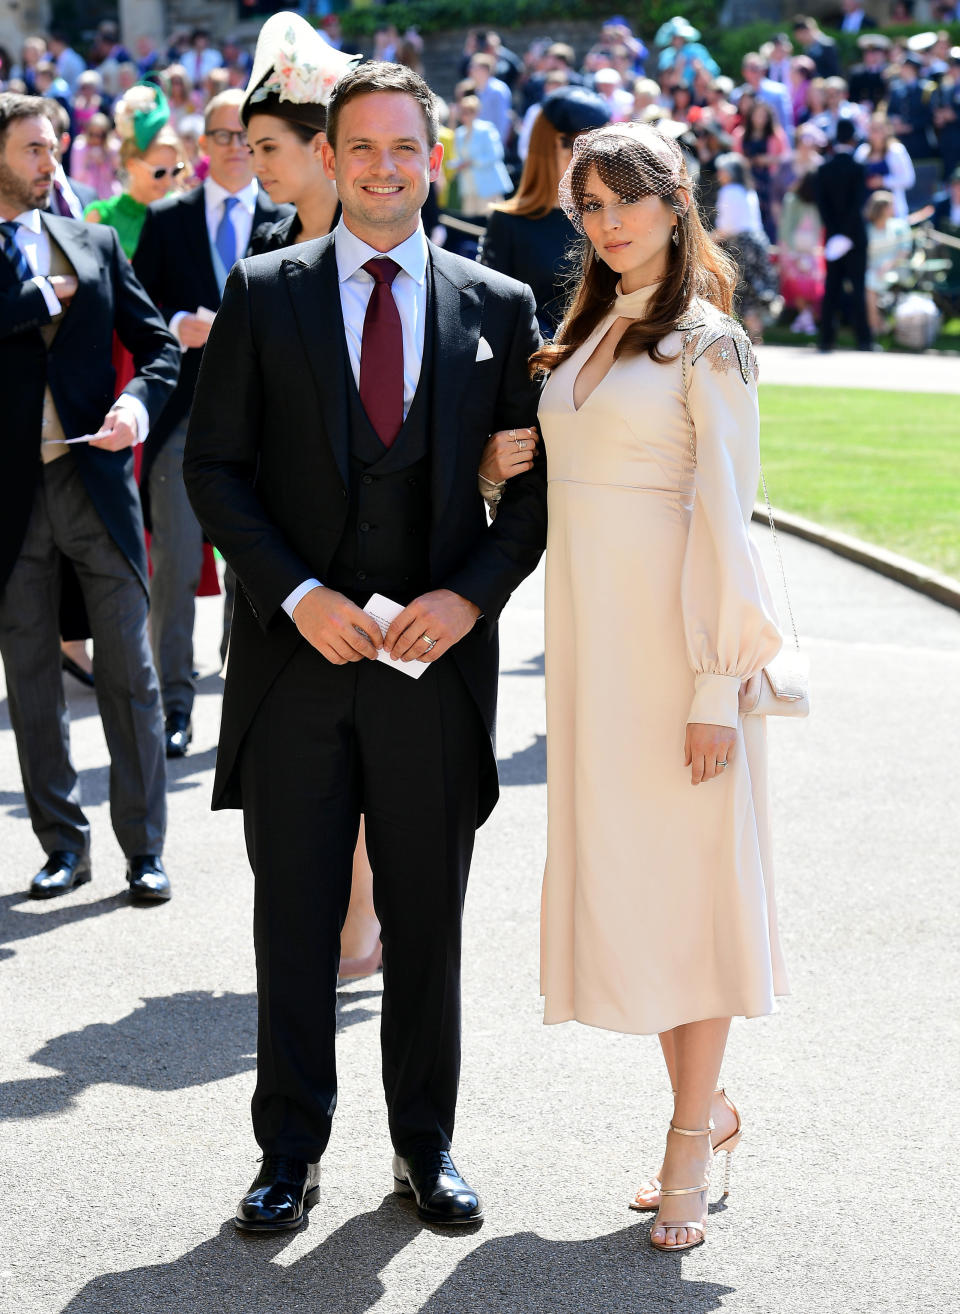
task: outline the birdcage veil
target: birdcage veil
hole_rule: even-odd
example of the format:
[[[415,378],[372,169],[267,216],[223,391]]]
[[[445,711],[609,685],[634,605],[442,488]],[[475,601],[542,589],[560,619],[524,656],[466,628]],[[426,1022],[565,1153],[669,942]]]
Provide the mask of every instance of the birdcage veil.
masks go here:
[[[585,231],[582,218],[585,192],[591,168],[595,166],[602,182],[624,200],[638,200],[647,195],[671,196],[681,187],[690,185],[681,151],[676,142],[666,137],[652,125],[630,122],[608,125],[578,135],[574,142],[571,162],[559,183],[559,204],[573,225],[582,235]]]

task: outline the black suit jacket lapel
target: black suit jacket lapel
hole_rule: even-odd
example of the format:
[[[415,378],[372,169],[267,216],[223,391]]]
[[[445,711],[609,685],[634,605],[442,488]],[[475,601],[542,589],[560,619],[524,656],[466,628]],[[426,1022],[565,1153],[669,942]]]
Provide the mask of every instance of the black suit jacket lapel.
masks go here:
[[[432,272],[434,351],[431,408],[433,434],[432,491],[432,519],[435,526],[442,521],[454,484],[461,451],[460,437],[461,431],[460,413],[475,364],[481,329],[484,287],[462,264],[431,243],[429,249]],[[476,453],[469,453],[469,459],[475,459]]]
[[[184,266],[195,271],[197,280],[197,303],[215,311],[219,306],[221,298],[212,259],[206,217],[206,202],[204,186],[200,185],[188,194],[178,205],[182,225],[183,257]]]
[[[349,484],[349,442],[346,385],[346,346],[333,237],[329,236],[301,246],[297,254],[292,254],[281,266],[299,330],[308,358],[319,401],[324,428],[345,487]]]

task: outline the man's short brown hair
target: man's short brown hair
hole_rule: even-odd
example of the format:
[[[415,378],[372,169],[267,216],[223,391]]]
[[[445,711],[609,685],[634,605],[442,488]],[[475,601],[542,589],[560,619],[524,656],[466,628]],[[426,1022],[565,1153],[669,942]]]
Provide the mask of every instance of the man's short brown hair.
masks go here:
[[[0,92],[0,151],[4,147],[7,133],[12,123],[20,119],[39,117],[49,119],[44,98],[12,92]]]
[[[436,98],[423,78],[406,66],[383,61],[368,61],[345,75],[336,83],[327,108],[327,139],[335,151],[339,116],[344,105],[362,95],[380,92],[399,92],[410,96],[419,104],[424,117],[428,146],[432,149],[439,137],[439,119]]]

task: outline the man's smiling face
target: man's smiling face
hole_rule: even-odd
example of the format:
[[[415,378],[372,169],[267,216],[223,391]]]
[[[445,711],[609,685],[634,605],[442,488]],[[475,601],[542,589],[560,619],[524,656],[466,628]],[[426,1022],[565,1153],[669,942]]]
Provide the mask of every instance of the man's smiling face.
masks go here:
[[[325,172],[336,181],[346,223],[355,234],[379,249],[388,250],[414,232],[431,183],[438,177],[443,153],[439,143],[430,148],[423,109],[415,99],[404,92],[378,91],[356,96],[343,105],[338,117],[335,146],[327,141],[323,148]]]

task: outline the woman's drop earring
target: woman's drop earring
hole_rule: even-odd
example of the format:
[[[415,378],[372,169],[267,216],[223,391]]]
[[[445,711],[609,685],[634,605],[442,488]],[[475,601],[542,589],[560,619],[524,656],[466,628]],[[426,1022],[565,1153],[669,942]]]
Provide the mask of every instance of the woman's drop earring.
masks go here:
[[[679,228],[676,223],[673,228],[672,237],[672,241],[675,246],[679,246]]]

